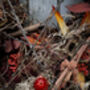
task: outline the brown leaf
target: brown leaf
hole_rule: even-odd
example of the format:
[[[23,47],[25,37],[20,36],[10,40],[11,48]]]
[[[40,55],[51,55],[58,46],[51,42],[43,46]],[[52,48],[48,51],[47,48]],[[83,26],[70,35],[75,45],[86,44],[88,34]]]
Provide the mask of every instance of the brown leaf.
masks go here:
[[[6,40],[5,43],[5,52],[9,53],[11,51],[15,49],[18,49],[20,47],[21,43],[19,41],[15,40]]]
[[[18,49],[19,48],[21,44],[20,41],[14,40],[13,41],[14,49]]]
[[[86,3],[78,3],[80,4],[76,4],[71,6],[67,6],[67,7],[71,12],[76,13],[77,13],[90,12],[90,4]]]
[[[6,40],[5,43],[5,52],[7,52],[7,53],[11,51],[13,49],[11,40]]]

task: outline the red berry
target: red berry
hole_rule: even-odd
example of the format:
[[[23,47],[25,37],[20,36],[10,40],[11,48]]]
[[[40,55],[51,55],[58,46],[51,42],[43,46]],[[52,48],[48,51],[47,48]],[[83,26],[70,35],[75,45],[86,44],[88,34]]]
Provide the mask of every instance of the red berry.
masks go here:
[[[84,73],[85,77],[86,76],[88,75],[88,71],[87,69]]]
[[[82,65],[81,63],[82,67],[86,65],[82,63]]]
[[[86,68],[84,67],[82,67],[82,71],[86,71]]]
[[[81,72],[83,70],[80,68],[78,68],[79,72]]]
[[[48,82],[44,77],[40,76],[39,79],[38,77],[34,83],[34,86],[35,90],[48,90],[49,83]]]

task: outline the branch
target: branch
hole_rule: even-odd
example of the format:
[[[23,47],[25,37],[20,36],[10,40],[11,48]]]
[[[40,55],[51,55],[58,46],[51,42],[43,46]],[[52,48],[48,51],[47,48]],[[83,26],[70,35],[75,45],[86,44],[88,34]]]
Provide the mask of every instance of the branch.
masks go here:
[[[29,26],[25,28],[24,29],[26,33],[29,32],[36,31],[36,29],[37,29],[42,26],[44,26],[40,24],[42,23],[39,23],[31,26]],[[9,34],[9,35],[13,36],[17,36],[22,34],[21,30],[17,30],[19,31]]]
[[[26,35],[26,33],[22,26],[18,17],[15,12],[14,6],[13,8],[11,1],[10,3],[10,0],[8,0],[8,2],[12,10],[12,13],[14,16],[18,25],[18,26],[20,29],[24,37],[29,45],[30,48],[33,48],[33,46],[29,41]]]
[[[67,67],[62,73],[59,77],[54,86],[52,89],[53,90],[58,90],[65,78],[70,77],[71,76],[73,71],[69,71],[71,70]],[[83,53],[86,49],[88,46],[88,44],[86,44],[82,46],[77,53],[73,58],[71,61],[76,61],[77,63],[77,65]],[[86,40],[89,41],[90,41],[90,37]],[[67,77],[67,75],[68,75],[68,76]],[[68,78],[68,80],[69,80],[69,79]]]

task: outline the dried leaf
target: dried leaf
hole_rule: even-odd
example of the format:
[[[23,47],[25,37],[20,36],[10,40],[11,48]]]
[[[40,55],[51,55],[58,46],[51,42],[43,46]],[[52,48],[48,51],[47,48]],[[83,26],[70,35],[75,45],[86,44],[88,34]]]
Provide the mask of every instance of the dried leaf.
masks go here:
[[[20,47],[21,43],[19,41],[15,40],[6,40],[5,43],[5,51],[8,53],[14,49],[18,49]]]
[[[14,49],[18,49],[19,48],[21,44],[20,41],[16,40],[13,41]]]
[[[79,72],[77,76],[77,81],[80,85],[81,88],[83,88],[85,83],[85,76],[81,73]]]
[[[7,40],[6,42],[5,40],[5,50],[7,53],[11,51],[13,49],[12,45],[11,40]]]
[[[84,18],[82,20],[81,25],[85,23],[90,24],[90,12],[86,12],[88,13],[85,13]]]
[[[76,13],[77,13],[90,12],[90,4],[86,3],[78,3],[80,4],[76,4],[71,6],[67,6],[67,7],[71,12]]]
[[[53,11],[55,14],[55,16],[60,28],[61,28],[61,33],[64,35],[66,35],[69,29],[66,24],[63,18],[58,11],[56,11],[54,6],[52,6]]]

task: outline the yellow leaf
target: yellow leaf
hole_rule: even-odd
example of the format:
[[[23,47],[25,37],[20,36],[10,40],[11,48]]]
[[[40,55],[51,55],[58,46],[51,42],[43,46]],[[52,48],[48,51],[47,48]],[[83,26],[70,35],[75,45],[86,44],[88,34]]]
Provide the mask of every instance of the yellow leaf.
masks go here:
[[[79,72],[77,76],[77,80],[80,85],[81,88],[83,88],[85,83],[85,78],[84,74]]]
[[[56,11],[54,6],[52,6],[53,11],[55,15],[55,16],[60,28],[61,28],[61,32],[64,36],[65,35],[67,34],[69,29],[68,28],[63,18],[58,11]]]

